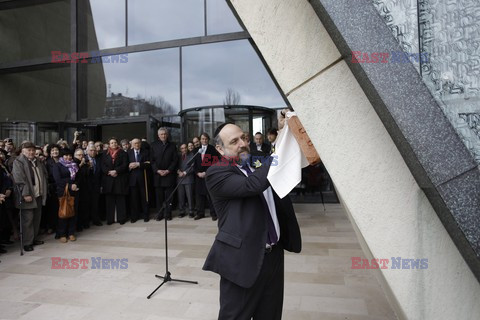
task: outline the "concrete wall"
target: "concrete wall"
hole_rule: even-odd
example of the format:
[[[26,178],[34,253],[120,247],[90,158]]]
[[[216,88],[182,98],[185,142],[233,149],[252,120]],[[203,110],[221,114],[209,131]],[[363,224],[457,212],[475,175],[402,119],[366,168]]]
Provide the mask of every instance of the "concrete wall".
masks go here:
[[[330,38],[307,0],[231,0],[230,2],[252,37],[279,84],[307,130],[335,184],[345,206],[364,243],[366,253],[376,258],[387,258],[397,257],[416,259],[428,258],[428,269],[402,270],[386,269],[378,270],[387,294],[399,318],[418,319],[477,319],[480,314],[480,285],[461,256],[423,192],[416,182],[378,116]]]

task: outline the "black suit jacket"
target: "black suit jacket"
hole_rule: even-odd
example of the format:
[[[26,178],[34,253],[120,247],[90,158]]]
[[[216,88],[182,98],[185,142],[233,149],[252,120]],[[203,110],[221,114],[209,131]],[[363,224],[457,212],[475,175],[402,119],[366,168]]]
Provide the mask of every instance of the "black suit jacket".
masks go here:
[[[206,172],[209,167],[214,163],[218,161],[221,157],[213,145],[208,144],[203,160],[202,159],[201,155],[195,155],[195,163],[194,167],[195,175],[195,189],[197,194],[203,195],[207,195],[207,189],[205,183],[205,178],[199,178],[196,173]],[[200,148],[193,149],[194,156]]]
[[[144,188],[145,186],[145,174],[144,172],[148,165],[148,163],[144,163],[150,161],[149,151],[145,149],[139,149],[139,160],[140,166],[136,168],[129,171],[129,186],[134,187],[137,185]],[[128,159],[129,163],[137,162],[135,158],[135,154],[133,149],[129,149],[127,153],[128,155]]]
[[[267,229],[264,206],[261,198],[263,191],[269,187],[267,176],[271,160],[270,160],[248,177],[243,174],[237,166],[231,164],[225,165],[225,160],[208,168],[206,179],[206,184],[218,217],[219,230],[205,263],[203,269],[215,272],[232,282],[244,288],[249,288],[254,284],[260,272],[265,254],[265,247],[267,240]],[[301,249],[301,238],[299,226],[289,196],[281,199],[274,193],[275,206],[280,227],[280,242],[286,250],[299,253]]]
[[[101,166],[103,174],[102,179],[103,194],[127,195],[129,190],[128,189],[128,160],[127,153],[121,149],[116,156],[115,162],[113,162],[112,158],[108,152],[104,153],[101,159]],[[116,170],[118,175],[115,177],[109,176],[107,172],[111,170]]]
[[[175,144],[171,142],[167,142],[165,147],[162,142],[158,140],[151,144],[150,151],[151,163],[154,175],[154,187],[170,187],[175,185],[177,175],[176,170],[178,162],[178,156]],[[156,170],[168,170],[171,172],[169,174],[163,177],[158,174]]]

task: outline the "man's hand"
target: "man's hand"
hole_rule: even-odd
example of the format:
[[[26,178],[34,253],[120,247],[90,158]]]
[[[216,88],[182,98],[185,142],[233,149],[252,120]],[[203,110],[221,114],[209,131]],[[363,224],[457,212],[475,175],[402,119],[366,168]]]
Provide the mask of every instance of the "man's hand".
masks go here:
[[[140,165],[140,163],[138,162],[133,162],[129,164],[129,169],[131,170],[139,167]]]
[[[108,176],[109,175],[113,177],[117,177],[118,174],[116,170],[111,170],[108,172]]]
[[[2,194],[0,194],[0,203],[3,203],[5,201],[6,195]]]
[[[171,172],[168,170],[157,170],[157,172],[161,177],[162,175],[162,177],[167,175]]]
[[[29,203],[33,201],[33,200],[32,196],[25,196],[23,197],[25,202]]]
[[[205,177],[206,173],[204,172],[198,172],[197,175],[198,177],[203,179]]]
[[[78,191],[79,189],[76,184],[72,184],[71,187],[72,191]]]
[[[7,191],[6,189],[5,196],[6,197],[10,197],[10,196],[12,192],[12,190],[8,189]]]

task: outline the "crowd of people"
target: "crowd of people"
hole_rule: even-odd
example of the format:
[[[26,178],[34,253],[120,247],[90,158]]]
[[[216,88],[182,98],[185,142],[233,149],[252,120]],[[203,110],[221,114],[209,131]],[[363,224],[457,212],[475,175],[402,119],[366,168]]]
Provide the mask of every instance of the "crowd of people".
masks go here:
[[[147,223],[153,210],[155,220],[172,219],[173,203],[178,207],[178,218],[189,217],[196,220],[205,218],[206,206],[210,208],[210,216],[213,221],[218,220],[205,185],[205,173],[211,163],[204,160],[220,156],[206,132],[178,146],[169,139],[167,128],[159,128],[158,139],[150,144],[144,139],[120,140],[112,138],[107,142],[81,141],[77,131],[71,146],[64,140],[40,146],[25,140],[17,149],[11,138],[0,140],[0,253],[6,253],[8,247],[20,239],[20,229],[23,236],[23,250],[29,251],[44,243],[39,237],[43,234],[53,234],[61,242],[76,241],[76,234],[93,225],[102,226],[104,221],[108,225],[115,223],[124,224],[129,221],[133,223],[141,219]],[[268,143],[264,141],[263,133],[257,132],[249,142],[252,155],[268,155],[274,152],[277,130],[273,128],[267,131]],[[59,200],[67,191],[76,198],[74,204],[75,216],[68,218],[58,218]],[[178,184],[177,195],[166,202]]]

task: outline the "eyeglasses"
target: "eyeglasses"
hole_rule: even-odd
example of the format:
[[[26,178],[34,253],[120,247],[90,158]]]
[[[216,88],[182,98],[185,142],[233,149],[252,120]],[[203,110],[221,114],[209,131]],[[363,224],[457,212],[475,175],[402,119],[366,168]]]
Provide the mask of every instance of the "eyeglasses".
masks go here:
[[[13,139],[11,138],[7,138],[3,140],[5,144],[6,143],[13,144]]]

